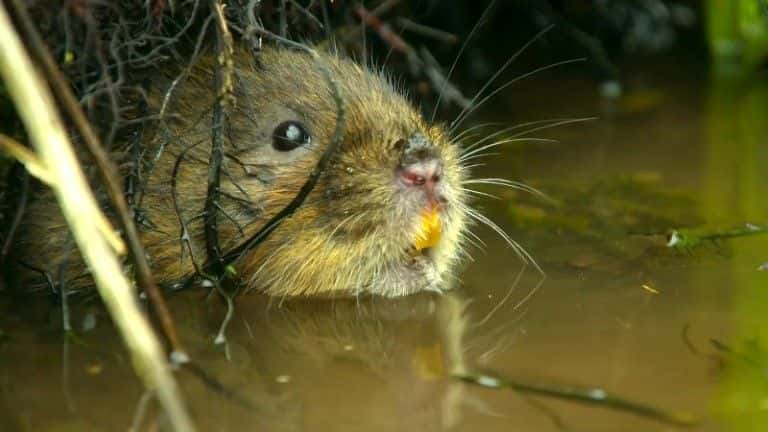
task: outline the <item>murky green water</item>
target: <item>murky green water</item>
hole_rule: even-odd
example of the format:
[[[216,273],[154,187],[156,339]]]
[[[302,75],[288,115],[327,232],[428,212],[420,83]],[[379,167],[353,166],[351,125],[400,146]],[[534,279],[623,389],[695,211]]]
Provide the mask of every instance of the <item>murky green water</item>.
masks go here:
[[[509,92],[503,102],[477,117],[505,123],[560,117],[601,116],[598,121],[537,132],[535,136],[560,139],[561,143],[510,146],[478,171],[478,175],[525,181],[552,196],[550,201],[495,187],[482,188],[502,198],[476,203],[531,253],[548,274],[544,281],[530,266],[526,268],[491,230],[476,229],[485,244],[462,274],[463,287],[445,296],[423,295],[397,300],[370,299],[279,303],[254,295],[239,299],[225,347],[211,343],[225,311],[219,300],[194,291],[173,295],[171,305],[189,352],[236,396],[214,392],[186,370],[178,373],[200,430],[213,431],[389,431],[393,430],[582,431],[668,431],[682,428],[625,412],[502,389],[488,389],[446,378],[451,371],[486,369],[517,381],[562,389],[569,385],[598,389],[670,411],[692,413],[702,420],[693,430],[763,430],[768,424],[768,273],[755,270],[768,259],[768,238],[754,236],[676,252],[665,247],[665,232],[672,227],[700,227],[715,230],[768,221],[768,84],[758,81],[708,85],[698,71],[667,69],[629,81],[635,90],[616,103],[600,101],[590,83],[565,79],[555,82],[542,78]],[[0,431],[77,431],[162,430],[163,416],[152,402],[143,405],[142,391],[118,339],[100,307],[79,305],[71,312],[78,336],[65,340],[60,330],[60,315],[42,306],[5,302],[0,313]]]

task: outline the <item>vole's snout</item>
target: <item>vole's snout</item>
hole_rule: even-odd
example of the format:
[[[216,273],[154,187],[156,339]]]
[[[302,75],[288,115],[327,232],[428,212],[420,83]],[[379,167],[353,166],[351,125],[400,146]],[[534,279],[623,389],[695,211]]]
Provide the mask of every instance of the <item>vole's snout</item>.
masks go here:
[[[415,162],[405,166],[401,166],[398,170],[398,174],[402,182],[407,186],[422,187],[425,189],[433,189],[441,179],[442,173],[442,165],[441,161],[435,158],[428,158],[428,159]]]
[[[440,187],[443,174],[443,163],[435,146],[421,134],[417,133],[400,143],[402,152],[396,173],[399,180],[407,189],[423,191],[427,202],[427,207],[438,207],[444,199]]]

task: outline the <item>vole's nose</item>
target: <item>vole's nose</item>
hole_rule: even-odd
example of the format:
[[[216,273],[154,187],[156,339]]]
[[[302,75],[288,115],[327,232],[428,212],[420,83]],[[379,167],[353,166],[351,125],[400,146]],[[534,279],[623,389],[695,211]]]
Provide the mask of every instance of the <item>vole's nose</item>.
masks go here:
[[[430,158],[399,167],[397,171],[398,178],[405,187],[406,190],[416,191],[420,191],[424,199],[424,207],[428,209],[440,209],[445,202],[444,189],[441,185],[443,173],[442,162],[438,159],[434,158]]]
[[[442,165],[435,147],[422,133],[416,133],[406,140],[402,140],[402,151],[400,158],[399,174],[404,183],[410,186],[427,186],[431,183],[439,181],[442,170]]]
[[[422,187],[428,190],[434,189],[437,184],[441,179],[442,171],[442,164],[438,159],[434,158],[427,159],[414,162],[405,166],[401,166],[398,171],[398,175],[403,183],[408,186],[418,187]]]
[[[417,133],[403,142],[402,150],[399,167],[397,169],[397,174],[402,184],[409,188],[418,188],[424,191],[430,206],[436,206],[443,202],[440,184],[443,173],[443,165],[436,148],[424,135]]]

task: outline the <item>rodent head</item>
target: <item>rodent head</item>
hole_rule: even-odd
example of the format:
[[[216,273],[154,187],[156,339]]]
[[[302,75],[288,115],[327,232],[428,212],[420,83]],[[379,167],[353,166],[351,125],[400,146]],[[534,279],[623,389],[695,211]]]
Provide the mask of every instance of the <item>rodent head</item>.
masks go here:
[[[236,102],[229,115],[221,189],[224,195],[221,206],[227,217],[219,217],[222,250],[244,241],[293,199],[333,138],[339,110],[321,67],[328,67],[338,86],[346,115],[343,137],[335,154],[305,202],[260,244],[247,252],[234,265],[247,286],[274,295],[328,295],[366,292],[388,296],[447,288],[461,251],[466,222],[466,198],[461,186],[466,174],[459,161],[459,152],[442,127],[428,124],[382,73],[369,71],[352,62],[324,54],[317,58],[304,53],[268,49],[259,54],[258,64],[237,65],[236,72]],[[205,192],[205,181],[198,171],[193,188],[198,214]],[[195,105],[195,90],[181,95],[180,105]],[[202,140],[210,136],[210,122],[207,129],[194,127]],[[198,159],[206,160],[204,148]]]

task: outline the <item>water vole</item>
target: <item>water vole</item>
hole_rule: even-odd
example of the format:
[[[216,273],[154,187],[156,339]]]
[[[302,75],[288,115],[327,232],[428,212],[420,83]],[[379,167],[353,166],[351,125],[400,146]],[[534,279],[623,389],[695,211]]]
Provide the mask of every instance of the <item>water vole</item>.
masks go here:
[[[428,124],[386,76],[326,53],[317,58],[304,53],[270,48],[261,52],[257,60],[242,51],[236,56],[234,103],[229,107],[224,128],[223,160],[217,220],[221,250],[226,251],[245,241],[293,199],[333,137],[338,110],[320,63],[329,68],[338,85],[346,113],[344,135],[336,154],[303,205],[262,243],[244,254],[233,266],[246,287],[275,295],[315,295],[368,292],[388,296],[448,288],[461,253],[467,221],[466,197],[462,184],[468,174],[460,161],[459,150],[442,127]],[[212,58],[201,59],[186,79],[174,83],[179,71],[160,73],[154,79],[149,111],[164,112],[165,120],[147,128],[142,139],[143,157],[138,171],[143,186],[137,202],[143,224],[141,236],[153,270],[160,283],[171,284],[186,280],[205,259],[204,214],[211,140],[211,108],[214,103]],[[43,195],[31,202],[16,243],[16,260],[56,276],[70,246],[64,224],[50,195]],[[76,254],[71,254],[64,269],[69,285],[76,288],[90,283]],[[182,242],[181,216],[188,228],[189,248]],[[34,271],[22,283],[34,283]]]

